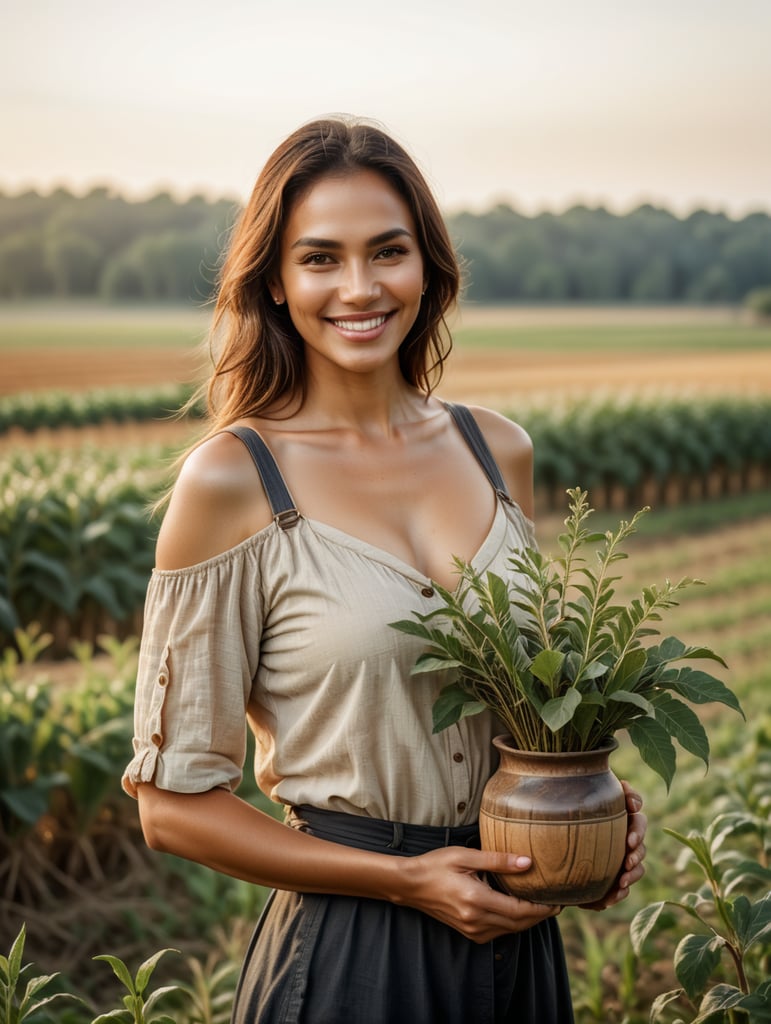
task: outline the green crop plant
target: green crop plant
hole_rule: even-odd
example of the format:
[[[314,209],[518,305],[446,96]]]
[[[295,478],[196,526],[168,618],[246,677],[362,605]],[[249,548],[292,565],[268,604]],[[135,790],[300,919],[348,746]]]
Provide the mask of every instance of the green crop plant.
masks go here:
[[[688,1020],[689,1024],[733,1024],[771,1021],[771,830],[771,750],[759,743],[754,750],[754,760],[735,772],[726,792],[715,800],[716,816],[703,832],[692,830],[686,835],[668,828],[664,831],[685,848],[679,865],[687,880],[700,882],[698,888],[676,899],[657,900],[637,913],[631,924],[631,936],[635,951],[641,958],[654,941],[673,933],[679,939],[673,955],[674,971],[680,986],[659,995],[652,1004],[650,1021]],[[682,936],[681,920],[694,929]]]
[[[0,641],[9,642],[14,628],[37,620],[56,637],[57,653],[63,653],[71,636],[93,639],[101,632],[115,632],[117,622],[129,630],[143,603],[158,525],[148,514],[148,502],[159,495],[167,481],[168,454],[158,447],[133,453],[104,452],[89,447],[69,455],[48,451],[15,454],[0,471]]]
[[[169,419],[189,401],[194,390],[193,385],[171,385],[134,389],[122,388],[98,389],[83,393],[60,391],[24,392],[0,398],[0,435],[15,428],[31,434],[41,428],[82,427],[108,423],[138,422]],[[196,402],[188,411],[188,415],[199,416],[203,413],[202,405]]]
[[[126,989],[122,1008],[111,1010],[96,1017],[90,1024],[106,1024],[111,1021],[120,1024],[176,1024],[173,1018],[156,1010],[156,1004],[165,996],[179,991],[179,986],[175,985],[165,986],[146,994],[151,977],[161,957],[168,952],[179,952],[168,948],[157,952],[142,963],[133,978],[125,963],[118,957],[106,954],[98,955],[93,959],[109,963],[117,977]]]
[[[57,999],[78,999],[71,994],[59,992],[43,996],[42,992],[56,978],[57,974],[39,976],[27,979],[23,977],[29,971],[31,964],[21,966],[26,936],[26,931],[23,926],[13,943],[8,956],[0,955],[0,1024],[20,1024],[24,1021],[34,1017],[38,1020],[40,1011]]]
[[[611,505],[615,493],[620,492],[626,505],[671,503],[697,496],[719,495],[768,485],[771,480],[771,402],[766,398],[648,398],[639,396],[602,397],[578,402],[556,402],[520,408],[513,414],[530,433],[534,443],[536,484],[551,504],[558,503],[563,490],[578,483],[590,492],[593,502]]]

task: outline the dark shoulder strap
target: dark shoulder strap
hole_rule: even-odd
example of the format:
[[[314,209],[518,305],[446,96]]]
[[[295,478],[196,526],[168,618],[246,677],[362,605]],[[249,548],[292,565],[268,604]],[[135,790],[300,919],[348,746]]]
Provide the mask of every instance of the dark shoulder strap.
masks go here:
[[[498,466],[476,421],[467,407],[456,403],[444,402],[445,406],[451,414],[458,428],[477,459],[496,492],[504,498],[509,499],[508,490]]]
[[[287,529],[295,525],[299,518],[299,514],[273,455],[261,436],[250,427],[232,426],[225,429],[239,438],[248,449],[259,474],[276,522],[283,529]]]

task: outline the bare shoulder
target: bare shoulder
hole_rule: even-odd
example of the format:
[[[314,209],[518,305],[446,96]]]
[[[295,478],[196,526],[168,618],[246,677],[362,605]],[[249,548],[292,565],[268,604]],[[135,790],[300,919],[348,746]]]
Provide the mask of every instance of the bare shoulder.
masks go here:
[[[469,408],[480,428],[507,484],[510,494],[529,518],[533,518],[533,446],[529,434],[522,426],[495,411],[480,406],[470,406]]]
[[[169,505],[160,530],[156,552],[156,566],[161,569],[178,569],[195,564],[228,550],[269,524],[271,520],[270,508],[257,471],[245,445],[231,433],[223,432],[206,440],[191,452],[185,460],[173,490]]]

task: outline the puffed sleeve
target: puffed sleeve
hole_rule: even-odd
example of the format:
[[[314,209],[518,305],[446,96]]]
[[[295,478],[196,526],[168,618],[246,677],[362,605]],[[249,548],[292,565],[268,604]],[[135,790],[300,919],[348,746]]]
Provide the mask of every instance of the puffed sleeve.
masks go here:
[[[134,756],[123,774],[122,786],[134,798],[138,782],[153,782],[158,788],[186,793],[202,792],[217,787],[235,788],[241,780],[245,754],[247,705],[258,664],[262,617],[258,567],[254,550],[242,547],[190,568],[172,571],[154,571],[148,588],[138,668],[135,713]]]

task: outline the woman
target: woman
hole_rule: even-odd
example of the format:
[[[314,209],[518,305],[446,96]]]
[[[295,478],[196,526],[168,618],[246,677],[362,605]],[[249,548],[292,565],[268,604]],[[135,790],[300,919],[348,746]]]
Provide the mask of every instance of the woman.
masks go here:
[[[138,684],[136,753],[123,783],[137,798],[148,844],[276,890],[256,931],[243,969],[233,1019],[237,1022],[473,1022],[508,1020],[563,1024],[572,1018],[555,908],[528,903],[491,888],[485,873],[526,871],[528,859],[479,851],[475,822],[482,790],[492,771],[492,716],[481,714],[433,736],[430,707],[446,678],[409,677],[421,645],[388,625],[436,603],[432,580],[453,588],[452,554],[505,574],[507,550],[532,542],[532,451],[526,432],[495,412],[450,409],[431,394],[448,348],[442,319],[457,298],[458,266],[437,206],[414,162],[393,140],[372,125],[325,119],[299,128],[268,160],[235,232],[223,269],[213,326],[223,345],[210,388],[211,430],[184,462],[161,529],[147,606]],[[256,736],[256,775],[262,790],[288,808],[284,825],[234,796],[244,760],[246,719]],[[645,821],[638,796],[628,791],[630,822],[625,869],[606,905],[624,897],[643,871]]]

